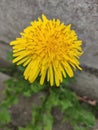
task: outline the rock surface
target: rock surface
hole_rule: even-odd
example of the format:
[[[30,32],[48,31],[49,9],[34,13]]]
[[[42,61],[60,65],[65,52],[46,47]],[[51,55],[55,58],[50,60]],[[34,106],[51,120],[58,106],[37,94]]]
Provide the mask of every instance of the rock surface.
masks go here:
[[[98,77],[97,77],[94,75],[88,72],[82,71],[83,72],[78,72],[76,75],[75,80],[76,81],[72,83],[74,84],[70,84],[70,87],[74,90],[76,90],[74,91],[78,93],[76,94],[83,96],[87,96],[88,98],[93,100],[96,99],[98,103]]]
[[[98,130],[98,121],[97,119],[96,124],[93,129],[94,130]]]
[[[76,30],[79,35],[79,36],[83,41],[83,45],[85,46],[84,51],[85,51],[84,55],[82,59],[82,63],[98,68],[98,64],[96,64],[96,63],[98,59],[97,58],[98,52],[96,48],[98,48],[97,42],[98,40],[98,1],[96,0],[81,0],[83,1],[79,0],[46,0],[48,1],[42,0],[27,0],[29,1],[23,0],[15,0],[13,3],[13,0],[8,1],[4,0],[1,0],[0,3],[0,31],[0,41],[6,42],[7,43],[19,36],[19,34],[23,29],[24,28],[29,25],[30,21],[34,20],[35,19],[43,13],[47,15],[50,18],[59,18],[67,24],[72,23],[73,28]]]
[[[9,67],[11,64],[11,62],[7,60],[8,51],[9,53],[11,51],[11,47],[6,44],[0,43],[0,67]]]
[[[30,21],[34,20],[35,19],[43,13],[47,15],[50,18],[59,18],[67,24],[72,23],[73,28],[76,30],[79,35],[79,36],[83,41],[83,45],[86,45],[84,49],[85,52],[83,58],[81,59],[82,61],[82,63],[98,68],[98,64],[96,64],[96,63],[98,59],[96,59],[98,54],[97,50],[98,46],[97,44],[98,38],[98,1],[96,0],[81,0],[83,1],[79,0],[46,0],[48,1],[42,0],[27,0],[29,1],[23,0],[15,0],[13,3],[13,0],[8,1],[4,0],[1,0],[0,3],[0,31],[0,41],[6,42],[7,43],[19,36],[19,34],[23,29],[24,28],[29,25]]]
[[[12,120],[12,124],[15,126],[22,126],[20,127],[24,126],[30,121],[31,117],[32,102],[36,104],[40,104],[40,99],[41,101],[40,97],[45,93],[42,92],[40,93],[35,95],[29,98],[25,98],[21,96],[19,104],[14,106],[11,108]],[[63,116],[58,109],[55,109],[54,112],[54,114],[53,114],[55,118],[56,121],[55,122],[53,126],[53,130],[66,130],[64,129],[69,130],[73,130],[73,129],[68,122],[62,123],[61,120]]]
[[[4,74],[0,72],[0,103],[4,97],[3,91],[5,90],[5,86],[4,83],[8,78],[9,80],[9,76]]]

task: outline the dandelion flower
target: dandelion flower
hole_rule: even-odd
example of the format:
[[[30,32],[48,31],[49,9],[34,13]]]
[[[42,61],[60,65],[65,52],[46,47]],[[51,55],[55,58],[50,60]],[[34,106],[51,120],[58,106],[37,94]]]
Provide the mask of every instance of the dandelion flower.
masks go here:
[[[73,30],[71,30],[71,25],[66,25],[63,23],[61,23],[59,19],[51,19],[53,20],[48,19],[45,15],[42,15],[42,19],[40,18],[36,21],[31,22],[31,24],[29,27],[25,28],[23,33],[19,33],[21,34],[21,37],[16,39],[16,40],[11,42],[10,45],[12,45],[13,49],[13,57],[14,55],[13,63],[15,63],[16,61],[17,65],[23,64],[22,65],[27,68],[25,68],[24,75],[25,79],[32,83],[35,81],[38,76],[40,76],[40,84],[42,85],[47,78],[47,81],[50,82],[50,86],[57,85],[55,86],[59,86],[60,84],[67,75],[70,77],[72,77],[74,76],[74,72],[76,69],[77,68],[81,70],[80,66],[78,65],[80,64],[78,60],[80,56],[81,56],[83,52],[81,47],[82,41],[78,39],[76,32]]]

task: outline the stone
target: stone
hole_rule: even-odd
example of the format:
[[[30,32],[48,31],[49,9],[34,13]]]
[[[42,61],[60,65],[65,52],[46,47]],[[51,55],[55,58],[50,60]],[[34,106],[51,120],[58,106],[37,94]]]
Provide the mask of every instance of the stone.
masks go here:
[[[3,100],[4,96],[3,92],[5,89],[6,88],[4,82],[10,78],[9,76],[0,72],[0,102]]]
[[[39,106],[41,98],[40,97],[44,94],[46,93],[40,92],[40,93],[33,95],[31,99],[31,96],[30,98],[26,98],[21,96],[19,97],[20,101],[19,101],[18,105],[11,106],[13,107],[10,110],[11,115],[12,117],[12,121],[11,123],[13,127],[23,126],[27,124],[30,121],[31,117],[32,102],[35,103],[37,103]],[[53,130],[61,130],[59,129],[66,130],[64,129],[68,130],[72,130],[74,129],[70,126],[69,122],[64,123],[62,124],[61,120],[63,116],[57,108],[55,108],[53,112],[52,112],[55,117],[56,121],[53,126]],[[0,101],[3,100],[4,97],[3,92],[5,90],[5,86],[4,83],[7,79],[11,78],[7,75],[2,73],[0,73]],[[84,79],[84,85],[86,81],[86,78],[85,80],[85,78],[90,77],[90,74],[89,73],[87,77],[86,74],[84,78],[84,74],[80,77],[79,78],[80,82],[82,82],[83,82],[83,81],[81,81],[81,77]],[[93,86],[93,83],[94,82],[97,82],[95,81],[94,81],[95,79],[95,77],[91,77],[89,80],[88,78],[87,81],[93,80],[92,84],[92,85]],[[96,130],[98,129],[97,124],[98,124],[96,121],[96,124],[93,129],[90,130]],[[91,91],[90,93],[94,93],[93,94],[96,95],[95,93],[98,93],[98,92],[95,92],[93,88],[93,87],[92,87]],[[79,86],[78,88],[78,83],[77,81],[77,86],[78,92],[80,91],[81,94],[81,90],[83,94],[83,90],[79,89]],[[87,95],[89,96],[89,92],[86,91]],[[86,90],[87,90],[88,90],[88,87],[90,86],[86,86]],[[86,72],[81,72],[84,73]],[[96,86],[97,88],[97,83]],[[95,96],[94,98],[96,98]],[[82,86],[81,87],[82,89]]]
[[[37,105],[40,105],[41,103],[41,96],[45,95],[45,93],[44,92],[40,92],[37,94],[35,94],[30,97],[25,97],[20,95],[19,98],[19,103],[15,105],[12,106],[10,110],[10,112],[12,119],[12,124],[15,126],[25,126],[31,119],[31,115],[32,117],[31,112],[31,111],[33,104],[32,106],[33,103]]]
[[[98,130],[98,120],[96,120],[96,123],[92,130]]]
[[[10,67],[11,65],[11,61],[7,60],[8,51],[9,52],[11,52],[11,47],[4,43],[0,43],[0,67]]]
[[[97,100],[98,103],[98,77],[97,77],[94,75],[88,72],[82,71],[80,72],[79,70],[75,76],[75,80],[70,84],[70,88],[75,91],[78,95],[82,96],[86,96],[89,98],[87,99]]]
[[[96,0],[81,0],[55,0],[30,0],[12,0],[8,1],[2,0],[0,2],[0,41],[8,43],[21,35],[18,35],[21,33],[26,26],[30,25],[30,22],[37,18],[39,15],[40,17],[43,12],[49,18],[57,18],[62,19],[60,20],[66,24],[72,23],[72,28],[75,29],[79,36],[79,38],[83,40],[84,54],[81,58],[81,64],[84,64],[90,67],[93,67],[98,69],[98,47],[97,43],[98,39],[98,1]]]
[[[13,126],[19,127],[23,127],[28,123],[30,122],[31,118],[31,110],[33,105],[31,104],[33,103],[39,105],[41,101],[41,98],[39,97],[44,96],[42,95],[46,93],[43,92],[39,92],[41,93],[36,94],[29,98],[30,97],[26,98],[22,96],[19,97],[19,99],[20,99],[18,104],[11,107],[10,111],[12,119],[12,122],[11,122]],[[58,130],[62,129],[60,130],[66,130],[64,129],[69,130],[73,130],[73,129],[69,122],[62,123],[61,120],[63,116],[63,115],[58,108],[54,108],[53,112],[52,113],[55,119],[54,125],[53,126],[53,130]]]
[[[91,67],[98,68],[98,47],[97,43],[98,39],[98,1],[96,0],[81,0],[83,1],[79,0],[46,0],[27,0],[29,1],[23,0],[13,0],[15,1],[11,0],[9,1],[1,0],[0,3],[0,41],[3,42],[1,41],[8,43],[13,40],[17,37],[19,37],[19,33],[23,31],[23,30],[26,26],[30,25],[30,22],[38,18],[36,17],[41,16],[42,13],[46,14],[48,18],[57,18],[62,19],[60,20],[66,24],[72,23],[72,28],[76,30],[79,36],[79,38],[83,40],[84,52],[84,54],[81,59],[81,63]]]

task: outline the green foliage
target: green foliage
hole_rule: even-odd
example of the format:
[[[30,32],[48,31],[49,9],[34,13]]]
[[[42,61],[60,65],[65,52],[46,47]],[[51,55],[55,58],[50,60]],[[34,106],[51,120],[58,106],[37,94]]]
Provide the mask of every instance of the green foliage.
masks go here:
[[[2,110],[0,114],[0,120],[2,119],[3,122],[6,123],[10,122],[10,116],[7,110],[8,109],[14,104],[17,104],[18,102],[18,95],[22,95],[26,97],[29,97],[40,92],[41,91],[45,91],[46,95],[43,95],[40,105],[32,104],[32,119],[31,121],[25,128],[19,127],[19,130],[27,130],[25,129],[32,130],[52,130],[52,127],[54,122],[54,118],[52,114],[52,110],[55,106],[56,107],[60,108],[61,112],[63,113],[64,117],[62,121],[63,122],[67,120],[71,121],[70,122],[73,126],[75,130],[84,130],[88,129],[94,125],[95,119],[92,113],[82,107],[79,102],[75,93],[70,90],[66,85],[69,79],[65,80],[59,88],[55,87],[51,88],[52,87],[44,87],[49,85],[47,84],[43,86],[40,86],[37,80],[32,84],[29,83],[25,80],[24,80],[22,76],[20,76],[18,77],[12,78],[6,81],[6,83],[5,83],[7,87],[5,91],[6,98],[5,96],[5,98],[0,105],[0,108],[2,108]],[[2,117],[3,115],[3,119]]]
[[[41,92],[42,91],[45,93],[41,98],[40,104],[37,105],[37,104],[32,103],[32,120],[24,127],[19,127],[18,130],[52,130],[53,124],[55,120],[55,119],[52,114],[52,110],[57,107],[60,109],[64,116],[63,117],[62,123],[63,123],[67,120],[69,121],[72,126],[73,124],[74,130],[87,130],[93,126],[95,122],[95,118],[93,114],[87,109],[80,104],[75,93],[68,88],[68,84],[70,80],[74,80],[75,79],[70,79],[67,77],[61,85],[60,87],[50,87],[48,83],[46,81],[45,84],[43,86],[39,85],[39,78],[32,84],[31,84],[23,78],[22,74],[24,70],[24,68],[20,66],[17,69],[15,65],[10,69],[13,69],[9,72],[13,72],[13,78],[10,79],[5,82],[6,88],[5,92],[4,90],[5,95],[5,99],[0,103],[0,124],[1,126],[9,123],[10,121],[11,123],[11,118],[9,113],[9,109],[13,104],[17,104],[19,99],[18,100],[19,95],[22,95],[26,97],[26,98],[30,97],[34,94],[37,94]],[[11,58],[9,54],[10,60]]]
[[[7,59],[8,61],[12,61],[13,59],[13,55],[12,57],[13,52],[7,52]]]
[[[10,122],[11,120],[10,115],[7,109],[3,108],[5,109],[1,109],[0,107],[0,127],[4,124],[6,124]]]

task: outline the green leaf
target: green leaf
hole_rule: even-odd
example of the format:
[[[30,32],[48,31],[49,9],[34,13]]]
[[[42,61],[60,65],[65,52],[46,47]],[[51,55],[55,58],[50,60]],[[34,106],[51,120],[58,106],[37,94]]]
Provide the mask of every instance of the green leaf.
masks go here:
[[[62,83],[64,86],[68,86],[69,82],[69,78],[67,77],[65,78],[64,78]]]
[[[80,112],[80,118],[81,122],[83,122],[86,126],[91,127],[95,124],[95,119],[94,115],[90,112],[88,112],[84,110],[83,110],[81,111]]]
[[[21,70],[19,71],[23,73],[25,69],[23,66],[18,66],[18,69]]]
[[[9,112],[5,109],[1,109],[0,112],[0,123],[1,123],[5,124],[10,122],[11,120],[11,118]]]
[[[13,95],[11,96],[10,96],[6,98],[0,103],[0,107],[3,108],[4,108],[8,109],[11,105],[16,104],[18,103],[18,99],[17,96]]]
[[[33,93],[37,93],[44,89],[45,87],[39,84],[40,83],[35,81],[32,85],[31,83],[30,89],[31,87],[31,90]]]
[[[26,97],[30,97],[32,94],[30,90],[26,90],[28,91],[23,92],[23,95]]]
[[[46,112],[43,116],[43,120],[44,126],[43,130],[52,130],[53,122],[53,117],[49,111],[47,114]]]
[[[63,112],[67,111],[65,110],[73,106],[70,100],[64,99],[66,100],[61,100],[60,103],[60,107],[62,112]]]
[[[13,53],[11,52],[7,52],[7,59],[8,61],[12,61],[13,59]]]
[[[32,128],[24,127],[26,128],[21,127],[20,126],[18,130],[32,130]]]
[[[37,104],[33,104],[32,111],[32,124],[35,125],[36,123],[36,121],[38,121],[40,117],[41,112],[39,113],[40,108],[37,106],[35,105]]]
[[[18,130],[32,130],[32,128],[24,127],[26,128],[20,127],[19,126]]]

